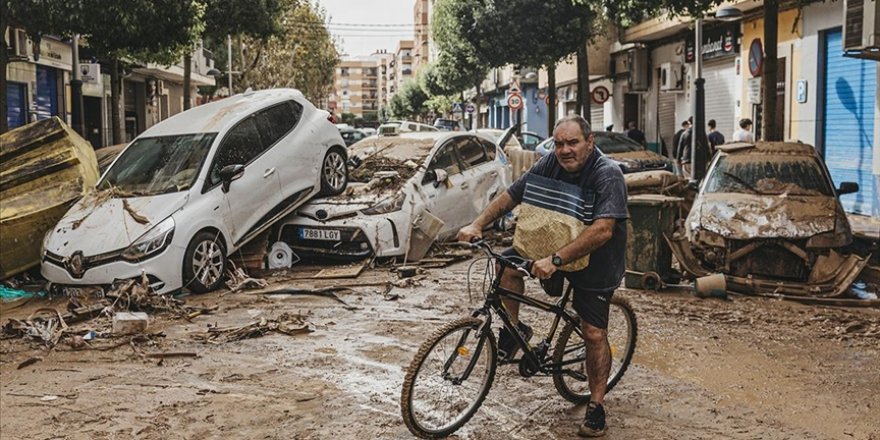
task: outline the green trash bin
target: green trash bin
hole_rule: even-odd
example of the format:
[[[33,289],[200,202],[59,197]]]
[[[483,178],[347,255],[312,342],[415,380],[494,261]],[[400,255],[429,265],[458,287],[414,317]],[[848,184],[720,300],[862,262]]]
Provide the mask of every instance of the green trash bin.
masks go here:
[[[672,253],[662,234],[671,237],[675,221],[678,215],[682,198],[651,194],[629,196],[628,205],[630,218],[627,223],[628,233],[626,260],[626,274],[624,283],[627,288],[652,289],[659,287],[650,283],[659,281],[652,274],[656,274],[662,281],[669,281],[672,275]]]

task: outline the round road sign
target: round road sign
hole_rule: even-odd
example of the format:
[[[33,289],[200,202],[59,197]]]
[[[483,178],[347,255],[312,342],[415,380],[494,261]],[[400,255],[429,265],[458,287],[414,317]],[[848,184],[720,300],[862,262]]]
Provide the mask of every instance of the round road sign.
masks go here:
[[[749,54],[749,70],[753,78],[756,77],[762,76],[763,64],[764,61],[763,56],[763,49],[761,39],[755,38],[750,45]]]
[[[591,93],[591,97],[594,102],[598,104],[604,104],[608,100],[610,96],[610,92],[606,87],[602,86],[598,86],[593,89]]]
[[[520,94],[512,94],[508,96],[507,101],[508,107],[514,110],[520,110],[523,106],[523,100]]]

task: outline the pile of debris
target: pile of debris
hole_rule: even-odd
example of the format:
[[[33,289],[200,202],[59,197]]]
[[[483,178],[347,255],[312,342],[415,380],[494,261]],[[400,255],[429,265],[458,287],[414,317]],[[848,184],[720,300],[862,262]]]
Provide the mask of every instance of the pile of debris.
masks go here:
[[[268,319],[264,317],[259,320],[243,326],[227,328],[212,327],[206,332],[191,335],[195,339],[207,343],[217,344],[238,341],[245,339],[261,337],[271,332],[279,333],[291,336],[313,332],[314,328],[305,320],[306,315],[283,313],[274,319]]]

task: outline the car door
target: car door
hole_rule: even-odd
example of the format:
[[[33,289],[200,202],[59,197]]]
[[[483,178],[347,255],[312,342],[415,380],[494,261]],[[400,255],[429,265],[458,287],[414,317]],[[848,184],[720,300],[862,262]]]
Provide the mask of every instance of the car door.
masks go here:
[[[276,211],[290,210],[295,202],[301,201],[302,192],[313,188],[317,179],[316,174],[319,168],[323,150],[309,130],[308,123],[302,121],[303,106],[294,100],[289,100],[260,111],[256,118],[260,132],[268,146],[265,154],[277,167],[281,188],[281,205]]]
[[[243,175],[231,182],[228,192],[224,194],[228,212],[224,221],[231,235],[230,240],[236,248],[250,232],[260,227],[260,223],[281,201],[281,188],[276,159],[270,155],[265,154],[266,146],[262,137],[256,115],[251,115],[237,124],[229,130],[218,149],[211,166],[207,183],[211,191],[222,191],[219,173],[222,168],[229,165],[245,165]]]
[[[484,146],[474,137],[467,136],[455,144],[462,164],[465,168],[462,173],[462,178],[466,185],[465,190],[467,194],[467,215],[470,219],[469,222],[476,218],[485,208],[498,191],[499,173],[499,168],[496,161],[490,159]]]
[[[422,184],[423,190],[428,199],[427,209],[445,223],[439,235],[444,236],[467,224],[470,211],[469,188],[471,183],[466,181],[462,173],[463,168],[458,158],[455,143],[459,138],[453,138],[437,149],[431,158]],[[445,182],[435,185],[434,172],[439,169],[446,172],[448,177]]]

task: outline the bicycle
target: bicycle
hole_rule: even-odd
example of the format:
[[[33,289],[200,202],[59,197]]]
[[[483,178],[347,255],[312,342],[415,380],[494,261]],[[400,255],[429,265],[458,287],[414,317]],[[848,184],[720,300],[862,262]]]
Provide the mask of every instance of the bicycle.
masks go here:
[[[572,295],[572,286],[553,304],[499,288],[503,270],[518,270],[530,276],[531,261],[514,257],[505,257],[494,252],[489,244],[479,240],[469,246],[484,251],[488,257],[487,276],[493,279],[487,292],[484,304],[467,317],[450,322],[435,331],[421,346],[408,368],[404,379],[400,403],[404,421],[410,432],[421,438],[437,438],[449,436],[469,421],[482,404],[490,389],[499,363],[496,338],[492,328],[492,312],[500,318],[503,325],[514,338],[522,354],[521,358],[505,361],[501,364],[519,363],[519,374],[526,378],[536,376],[552,376],[555,387],[562,397],[575,404],[587,403],[590,398],[588,378],[583,371],[586,351],[579,317],[566,309]],[[618,382],[628,368],[635,350],[637,331],[636,316],[625,298],[613,295],[609,317],[608,336],[612,354],[612,365],[606,391],[610,391]],[[509,298],[555,315],[546,337],[535,346],[530,345],[516,330],[501,302],[501,298]],[[551,342],[561,321],[564,326],[557,339],[552,354],[548,355]],[[489,275],[493,269],[492,259],[502,268],[493,276]],[[456,392],[473,396],[455,398]]]

